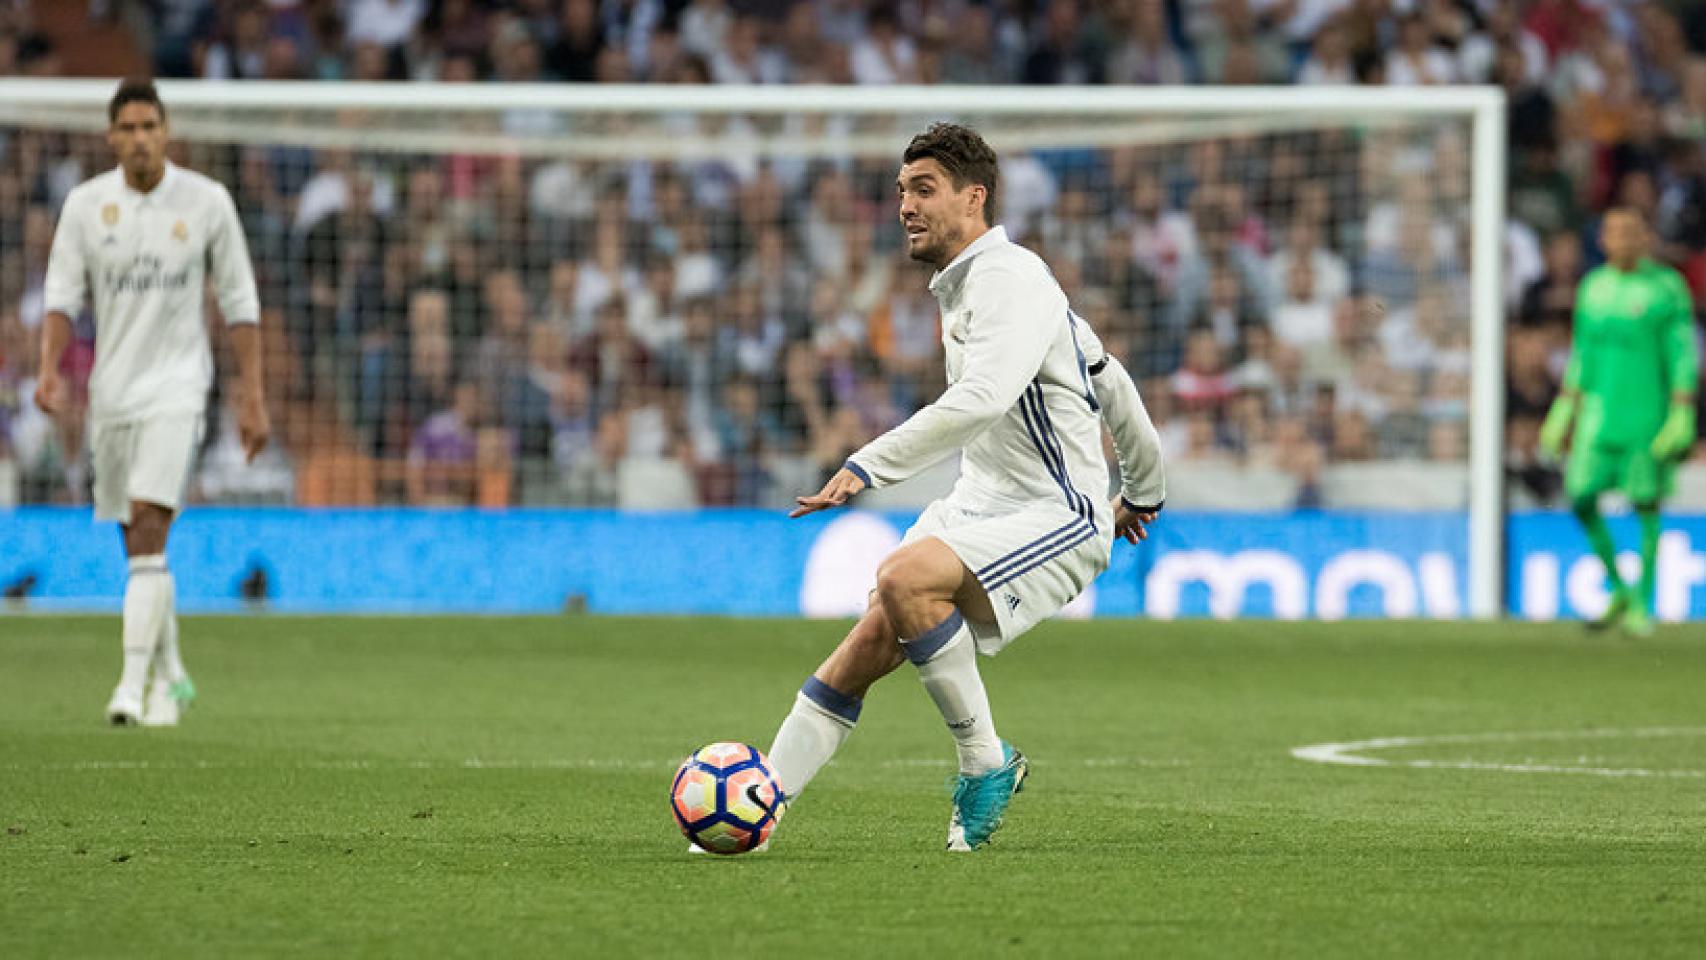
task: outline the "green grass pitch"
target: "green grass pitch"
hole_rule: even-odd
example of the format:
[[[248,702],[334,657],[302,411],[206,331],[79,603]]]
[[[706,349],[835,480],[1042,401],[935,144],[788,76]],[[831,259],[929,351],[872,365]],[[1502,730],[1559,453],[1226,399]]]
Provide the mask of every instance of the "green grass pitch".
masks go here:
[[[1032,756],[1034,777],[991,848],[969,856],[943,852],[952,744],[908,667],[877,688],[847,749],[796,804],[763,857],[689,857],[666,809],[667,782],[680,756],[716,738],[767,744],[800,682],[844,629],[835,623],[674,619],[186,619],[183,643],[203,699],[177,730],[113,730],[99,721],[119,661],[116,619],[0,618],[0,954],[7,957],[158,956],[1200,956],[1681,957],[1706,953],[1706,633],[1674,626],[1641,643],[1553,625],[1049,623],[985,666],[1002,733]],[[1396,764],[1362,768],[1302,762],[1291,748],[1327,740],[1554,731],[1552,738],[1426,742],[1363,754]],[[1648,771],[1625,776],[1406,766],[1414,760]],[[1662,735],[1556,733],[1666,728]]]

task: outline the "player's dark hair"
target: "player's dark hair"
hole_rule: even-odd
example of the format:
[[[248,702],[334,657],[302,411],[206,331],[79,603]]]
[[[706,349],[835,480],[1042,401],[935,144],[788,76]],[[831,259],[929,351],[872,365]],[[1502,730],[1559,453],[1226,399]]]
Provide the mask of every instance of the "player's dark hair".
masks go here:
[[[125,79],[120,85],[109,103],[109,123],[115,122],[120,111],[125,105],[132,103],[148,103],[154,105],[158,112],[162,121],[166,120],[166,109],[152,80],[144,79]]]
[[[998,161],[995,153],[977,132],[960,124],[941,122],[933,125],[912,139],[903,154],[903,163],[911,163],[927,158],[936,160],[949,176],[956,191],[963,190],[969,183],[983,186],[987,192],[983,212],[985,225],[993,225],[997,211],[997,195],[999,174]]]

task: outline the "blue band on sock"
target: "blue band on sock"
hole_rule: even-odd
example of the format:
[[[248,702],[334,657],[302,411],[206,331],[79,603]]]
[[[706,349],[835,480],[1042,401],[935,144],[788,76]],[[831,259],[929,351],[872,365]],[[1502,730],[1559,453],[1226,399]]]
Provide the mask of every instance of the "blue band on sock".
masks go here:
[[[802,694],[818,706],[851,724],[857,723],[862,706],[862,700],[838,691],[819,680],[814,675],[807,678],[801,689]]]
[[[962,614],[956,609],[948,618],[916,638],[902,641],[903,648],[909,660],[916,665],[924,664],[934,657],[959,631],[965,622]]]

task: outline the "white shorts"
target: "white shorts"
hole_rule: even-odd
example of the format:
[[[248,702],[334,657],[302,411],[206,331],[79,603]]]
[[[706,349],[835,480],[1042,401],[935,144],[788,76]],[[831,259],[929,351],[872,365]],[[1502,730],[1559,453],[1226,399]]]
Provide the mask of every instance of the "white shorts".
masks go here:
[[[92,455],[94,504],[96,520],[114,520],[127,526],[131,518],[131,503],[137,501],[157,504],[175,511],[181,506],[202,436],[203,418],[196,414],[176,414],[132,422],[91,424],[89,443]]]
[[[998,623],[979,623],[968,619],[979,652],[990,657],[1044,619],[1054,616],[1096,579],[1108,566],[1112,542],[1111,520],[1104,519],[1091,523],[1060,504],[1038,504],[1013,513],[993,514],[964,509],[941,499],[930,504],[902,540],[903,546],[933,535],[947,544],[985,586]]]

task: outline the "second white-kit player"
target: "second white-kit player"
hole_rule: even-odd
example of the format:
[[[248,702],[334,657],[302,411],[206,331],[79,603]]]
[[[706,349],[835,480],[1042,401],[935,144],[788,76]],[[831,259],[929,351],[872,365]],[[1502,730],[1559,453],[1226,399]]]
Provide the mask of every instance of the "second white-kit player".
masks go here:
[[[994,225],[998,158],[975,131],[956,124],[937,124],[910,142],[898,177],[899,211],[911,257],[936,267],[929,287],[939,302],[948,387],[936,401],[855,453],[816,495],[800,497],[793,517],[844,504],[864,488],[896,484],[957,451],[962,453],[959,479],[948,497],[931,504],[880,568],[867,612],[801,689],[768,754],[787,801],[796,798],[852,731],[870,685],[911,661],[957,743],[959,771],[948,835],[949,850],[974,850],[988,841],[1029,771],[1024,756],[998,736],[975,655],[992,655],[1039,622],[1057,613],[1106,569],[1116,536],[1137,544],[1163,504],[1164,474],[1158,437],[1131,378],[1069,304],[1045,263]],[[1114,438],[1120,466],[1120,494],[1106,501],[1109,474],[1101,443],[1104,422]]]
[[[258,297],[245,239],[233,200],[224,185],[167,161],[168,128],[165,108],[151,82],[125,81],[110,101],[108,139],[120,165],[79,185],[67,195],[56,230],[45,285],[46,311],[36,403],[53,415],[66,409],[66,388],[58,369],[72,334],[72,319],[92,300],[96,336],[88,409],[95,516],[120,523],[129,567],[123,603],[123,669],[105,715],[114,724],[172,725],[195,692],[179,652],[174,583],[164,557],[169,528],[180,507],[199,446],[214,366],[203,314],[204,289],[211,278],[240,369],[238,431],[250,461],[264,448],[271,429],[262,394]]]

